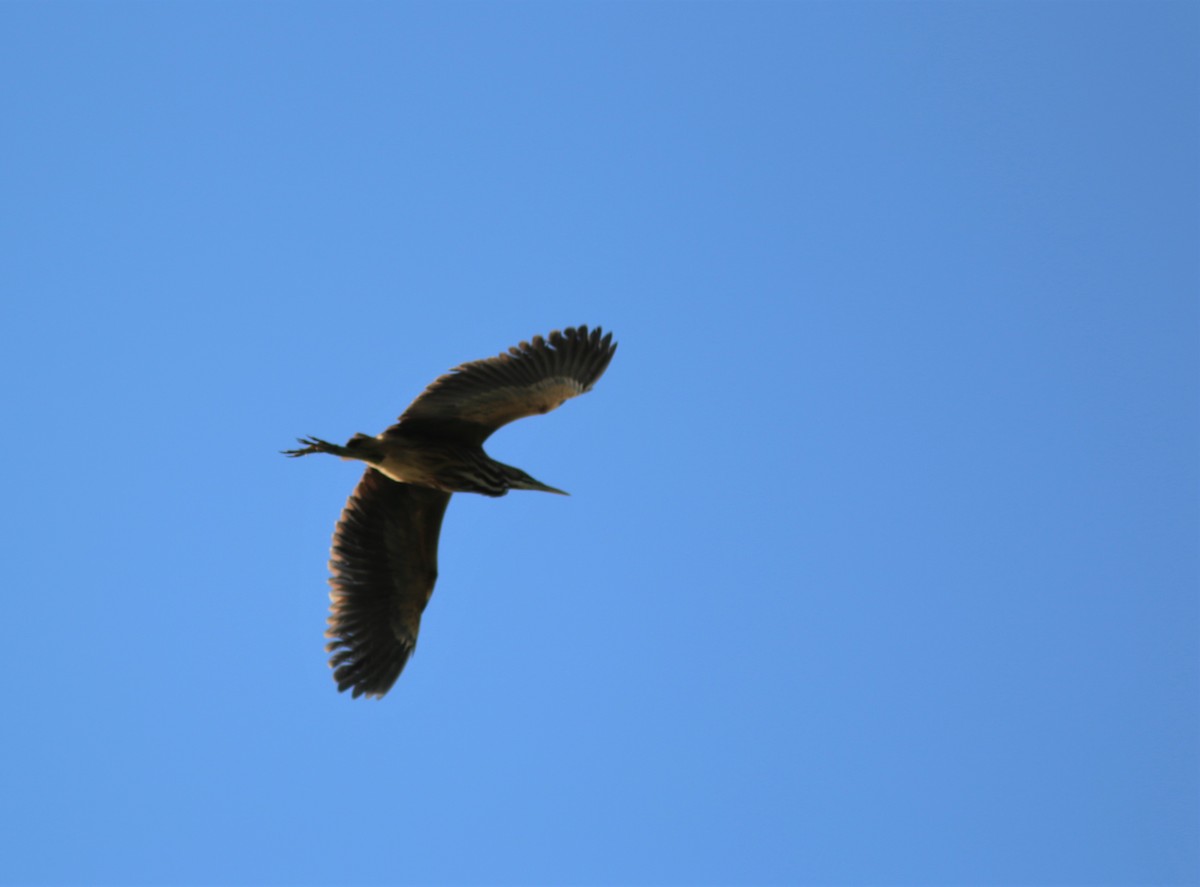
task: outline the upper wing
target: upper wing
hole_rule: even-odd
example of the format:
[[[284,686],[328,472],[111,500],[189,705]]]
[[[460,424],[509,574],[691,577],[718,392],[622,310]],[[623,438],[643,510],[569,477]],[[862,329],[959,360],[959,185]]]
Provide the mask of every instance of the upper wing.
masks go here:
[[[537,336],[495,357],[463,364],[434,381],[408,408],[387,434],[400,434],[411,431],[434,436],[452,437],[481,445],[494,430],[516,419],[548,412],[570,398],[588,392],[605,371],[616,349],[611,333],[604,335],[600,327],[589,332],[586,326],[551,332],[547,338]]]
[[[395,682],[415,646],[421,616],[437,579],[437,548],[441,524],[451,494],[393,481],[373,468],[368,468],[345,506],[335,531],[330,562],[332,592],[327,645],[339,691],[352,689],[352,695],[383,696]]]

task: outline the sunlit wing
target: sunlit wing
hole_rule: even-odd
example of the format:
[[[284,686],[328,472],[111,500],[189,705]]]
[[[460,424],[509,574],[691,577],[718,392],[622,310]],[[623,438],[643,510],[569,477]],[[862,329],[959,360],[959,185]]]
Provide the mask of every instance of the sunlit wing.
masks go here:
[[[571,398],[588,392],[605,371],[616,349],[611,333],[604,335],[600,327],[590,331],[584,326],[551,333],[547,338],[538,336],[495,357],[463,364],[432,383],[408,408],[386,435],[411,432],[458,438],[470,443],[482,443],[495,429],[520,418],[549,412]]]
[[[392,687],[415,646],[421,617],[437,579],[437,550],[441,524],[450,497],[448,493],[393,481],[369,467],[347,502],[335,531],[330,562],[331,606],[327,646],[339,691],[351,690],[354,697],[362,695],[381,697]]]

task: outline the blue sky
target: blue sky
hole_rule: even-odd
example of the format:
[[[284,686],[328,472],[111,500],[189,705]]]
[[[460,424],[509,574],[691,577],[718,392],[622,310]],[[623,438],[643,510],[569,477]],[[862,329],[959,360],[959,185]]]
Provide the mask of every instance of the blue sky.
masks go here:
[[[0,7],[0,303],[7,651],[0,825],[3,884],[1190,884],[1200,881],[1200,365],[1199,9],[1193,3],[515,4],[6,4]],[[382,430],[439,372],[549,330],[582,322],[614,329],[621,350],[593,394],[496,434],[488,451],[573,496],[454,497],[442,532],[441,575],[413,661],[385,700],[337,695],[322,653],[329,535],[359,469],[332,459],[286,460],[276,453],[305,433],[337,440]]]

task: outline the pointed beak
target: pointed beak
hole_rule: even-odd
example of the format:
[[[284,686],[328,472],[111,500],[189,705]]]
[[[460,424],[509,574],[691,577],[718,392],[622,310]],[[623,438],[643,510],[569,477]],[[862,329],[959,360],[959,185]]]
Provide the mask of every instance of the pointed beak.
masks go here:
[[[514,484],[512,488],[546,492],[566,496],[571,495],[563,490],[548,485],[536,480],[531,477],[527,477],[518,483]]]
[[[510,489],[519,490],[528,490],[546,492],[561,495],[569,495],[566,491],[544,484],[521,470],[508,467],[508,480]]]

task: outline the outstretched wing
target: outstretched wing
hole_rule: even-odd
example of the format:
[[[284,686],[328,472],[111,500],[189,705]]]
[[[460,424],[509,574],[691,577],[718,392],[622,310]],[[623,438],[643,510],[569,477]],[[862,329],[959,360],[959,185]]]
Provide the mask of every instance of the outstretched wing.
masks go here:
[[[330,563],[332,589],[327,648],[339,691],[352,690],[352,695],[382,697],[394,684],[415,646],[422,613],[430,597],[437,578],[437,551],[440,529],[450,493],[393,481],[373,468],[368,468],[345,506],[335,530]]]
[[[400,435],[411,432],[481,444],[498,428],[519,418],[549,412],[570,398],[588,392],[605,371],[616,349],[611,333],[583,326],[552,332],[545,338],[538,336],[495,357],[463,364],[430,384],[385,434]]]

